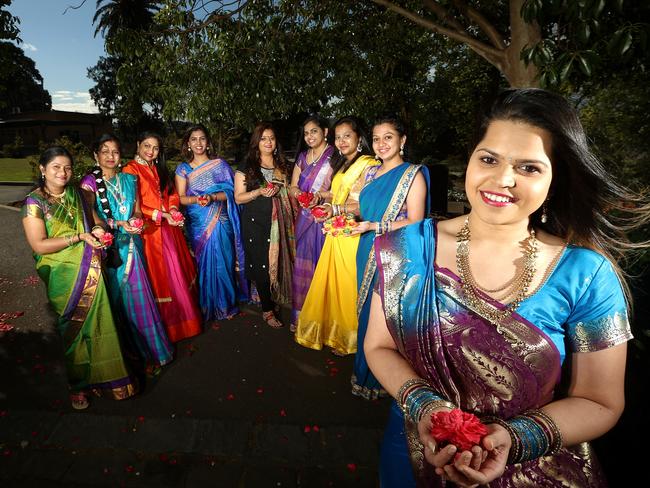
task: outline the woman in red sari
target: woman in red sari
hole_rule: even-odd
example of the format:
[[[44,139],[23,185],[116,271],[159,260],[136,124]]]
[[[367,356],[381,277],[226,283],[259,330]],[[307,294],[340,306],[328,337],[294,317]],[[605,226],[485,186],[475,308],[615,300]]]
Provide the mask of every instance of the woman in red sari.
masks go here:
[[[142,234],[149,278],[169,339],[174,343],[201,333],[201,314],[197,304],[196,271],[195,265],[190,255],[181,229],[183,225],[183,216],[178,210],[179,198],[166,165],[160,136],[152,132],[144,132],[138,136],[136,157],[126,165],[123,171],[138,176],[138,193],[140,198],[145,226]]]

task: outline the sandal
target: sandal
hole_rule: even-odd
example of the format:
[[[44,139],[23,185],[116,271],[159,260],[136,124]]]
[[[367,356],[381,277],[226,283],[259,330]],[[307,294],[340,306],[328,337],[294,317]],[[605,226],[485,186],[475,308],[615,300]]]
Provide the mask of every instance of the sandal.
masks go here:
[[[78,410],[83,410],[89,407],[89,402],[87,397],[84,393],[80,392],[78,393],[71,393],[70,398],[71,404],[73,409]]]
[[[162,369],[163,368],[159,365],[150,364],[146,366],[145,371],[146,376],[150,378],[153,378],[157,376],[161,373]]]
[[[263,312],[262,316],[263,318],[270,327],[276,329],[283,327],[283,325],[275,316],[273,311],[269,311],[267,312]]]
[[[290,328],[289,328],[291,333],[295,333],[297,330],[297,324],[293,323],[291,325],[290,323]]]

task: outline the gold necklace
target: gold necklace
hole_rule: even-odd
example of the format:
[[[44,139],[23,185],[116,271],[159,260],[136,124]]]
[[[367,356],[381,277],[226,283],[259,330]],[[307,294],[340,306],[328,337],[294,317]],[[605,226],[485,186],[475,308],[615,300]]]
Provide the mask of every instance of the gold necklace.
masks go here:
[[[62,193],[58,194],[51,193],[47,188],[44,188],[46,194],[55,200],[55,203],[57,203],[63,208],[65,212],[70,218],[74,218],[74,204],[72,203],[69,205],[66,204],[65,193],[66,193],[65,188]]]
[[[491,305],[478,294],[479,288],[471,272],[469,257],[469,244],[471,237],[468,217],[465,222],[457,234],[456,263],[463,291],[469,306],[487,319],[495,326],[498,333],[502,334],[501,325],[504,319],[512,315],[527,295],[535,275],[536,269],[535,264],[538,250],[538,246],[534,229],[531,229],[525,244],[524,254],[524,267],[520,276],[508,281],[512,284],[512,290],[504,296],[514,296],[513,300],[502,310]]]

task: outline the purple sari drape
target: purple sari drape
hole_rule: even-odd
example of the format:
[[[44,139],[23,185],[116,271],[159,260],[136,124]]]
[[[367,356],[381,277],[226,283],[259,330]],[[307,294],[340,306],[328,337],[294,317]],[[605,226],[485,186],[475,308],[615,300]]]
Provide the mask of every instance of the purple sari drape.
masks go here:
[[[501,333],[486,319],[469,307],[458,278],[449,270],[435,267],[436,229],[434,221],[426,220],[375,239],[379,282],[378,286],[389,330],[400,352],[420,376],[428,380],[434,389],[464,410],[479,415],[493,415],[506,419],[533,408],[539,408],[552,400],[561,370],[560,354],[551,337],[516,313],[501,323]],[[490,487],[555,486],[605,486],[605,481],[588,443],[562,449],[558,454],[508,466],[504,474],[490,483]],[[442,487],[444,482],[425,461],[415,425],[406,420],[405,433],[417,486]]]
[[[315,221],[309,209],[300,208],[295,225],[296,251],[293,274],[292,295],[292,323],[296,323],[311,283],[316,265],[326,238],[322,232],[322,224]],[[305,192],[328,191],[331,184],[332,170],[329,162],[334,150],[332,146],[328,146],[319,159],[314,164],[308,164],[306,160],[307,152],[301,153],[296,162],[301,171],[298,184],[301,191]]]

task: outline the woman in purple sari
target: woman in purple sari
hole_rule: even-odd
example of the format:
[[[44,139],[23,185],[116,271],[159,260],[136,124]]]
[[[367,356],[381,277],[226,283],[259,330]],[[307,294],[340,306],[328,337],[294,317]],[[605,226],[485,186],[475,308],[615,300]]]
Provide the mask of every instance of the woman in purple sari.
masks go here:
[[[301,209],[298,214],[295,225],[296,256],[293,269],[291,331],[295,333],[295,327],[312,279],[325,239],[322,229],[322,222],[316,222],[310,211],[312,207],[322,202],[329,193],[331,183],[332,171],[330,161],[334,148],[328,144],[327,138],[329,129],[327,121],[318,115],[312,115],[303,122],[301,133],[301,141],[298,147],[295,165],[292,176],[290,192],[295,198],[300,200],[301,196],[311,193],[313,197],[309,202],[301,203]]]
[[[375,244],[379,282],[372,300],[365,350],[370,368],[395,401],[382,446],[381,487],[445,486],[447,482],[466,487],[488,484],[492,487],[571,486],[606,486],[605,479],[588,441],[601,436],[615,425],[623,410],[626,343],[631,337],[627,314],[625,283],[616,263],[624,250],[633,247],[622,231],[650,218],[648,204],[626,209],[627,202],[642,203],[641,198],[615,183],[591,152],[576,113],[561,96],[539,89],[504,90],[481,122],[468,164],[465,187],[472,209],[469,215],[438,222],[426,220],[378,237]],[[488,432],[468,450],[436,442],[432,435],[433,415],[457,409],[480,416]],[[612,210],[628,213],[625,228],[611,218]],[[567,392],[558,392],[562,372],[568,381]]]
[[[186,132],[182,144],[182,152],[188,159],[177,167],[175,180],[181,203],[185,206],[187,232],[193,249],[198,268],[199,284],[199,300],[204,320],[209,321],[214,320],[229,319],[239,312],[238,301],[247,299],[248,292],[247,283],[243,273],[244,256],[240,231],[239,208],[234,199],[233,171],[225,160],[212,157],[210,136],[206,128],[201,124],[190,127]]]

